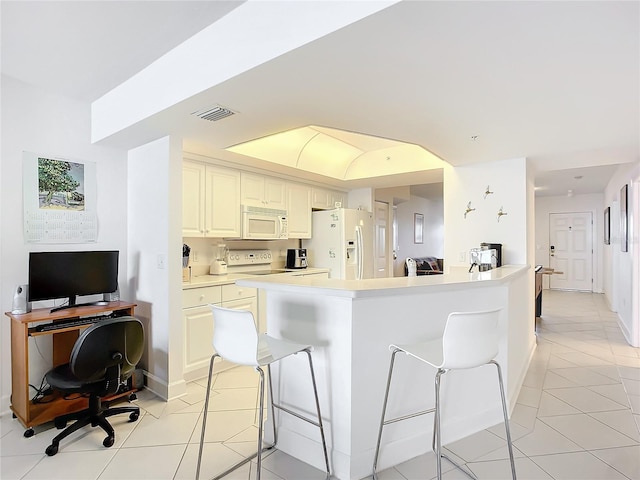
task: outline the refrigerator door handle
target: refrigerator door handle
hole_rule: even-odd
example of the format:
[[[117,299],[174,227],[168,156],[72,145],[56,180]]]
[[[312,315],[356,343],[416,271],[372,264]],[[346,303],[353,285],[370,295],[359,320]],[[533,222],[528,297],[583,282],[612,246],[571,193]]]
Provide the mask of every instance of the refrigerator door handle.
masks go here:
[[[356,279],[360,281],[363,277],[363,245],[362,230],[360,226],[356,226],[356,245],[357,251],[356,255],[357,263],[357,275]]]

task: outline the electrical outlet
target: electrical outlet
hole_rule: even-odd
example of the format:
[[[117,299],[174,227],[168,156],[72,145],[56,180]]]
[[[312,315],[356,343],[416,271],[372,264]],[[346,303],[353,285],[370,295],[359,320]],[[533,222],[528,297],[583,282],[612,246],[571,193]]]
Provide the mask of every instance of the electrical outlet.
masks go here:
[[[198,262],[199,260],[199,256],[197,251],[193,251],[192,254],[192,258],[194,262]]]
[[[160,269],[165,269],[166,267],[166,255],[162,254],[158,254],[157,257],[157,268]]]
[[[461,262],[465,262],[466,256],[466,252],[464,251],[460,251],[459,256],[459,261]]]

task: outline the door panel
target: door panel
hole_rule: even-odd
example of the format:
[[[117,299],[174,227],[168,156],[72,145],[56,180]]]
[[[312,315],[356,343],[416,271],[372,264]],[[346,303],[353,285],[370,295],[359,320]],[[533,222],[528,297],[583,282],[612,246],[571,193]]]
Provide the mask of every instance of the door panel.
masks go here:
[[[562,273],[550,275],[550,288],[570,290],[592,291],[592,267],[593,263],[592,238],[592,214],[587,212],[579,213],[550,214],[549,221],[550,247],[552,246],[550,253],[550,268]]]
[[[374,227],[375,233],[375,244],[374,249],[375,253],[374,264],[374,277],[379,278],[385,278],[391,276],[389,273],[388,246],[387,240],[388,230],[387,228],[389,207],[387,203],[375,201]]]

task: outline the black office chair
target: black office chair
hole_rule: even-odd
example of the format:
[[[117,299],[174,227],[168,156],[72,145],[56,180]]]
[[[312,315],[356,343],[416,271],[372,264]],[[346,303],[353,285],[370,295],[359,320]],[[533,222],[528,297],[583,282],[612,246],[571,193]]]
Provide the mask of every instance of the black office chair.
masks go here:
[[[144,341],[144,332],[142,323],[134,317],[126,316],[100,321],[85,330],[76,341],[72,350],[69,363],[54,368],[46,374],[46,380],[53,389],[65,394],[89,394],[89,408],[78,412],[59,416],[53,421],[57,429],[65,428],[68,421],[77,420],[55,437],[45,451],[48,456],[56,455],[61,440],[81,428],[89,424],[93,427],[100,426],[108,435],[103,442],[104,447],[111,447],[115,440],[115,431],[106,418],[115,414],[130,413],[129,417],[132,422],[138,419],[140,411],[136,406],[103,407],[101,398],[117,392],[125,380],[131,376],[143,353]]]

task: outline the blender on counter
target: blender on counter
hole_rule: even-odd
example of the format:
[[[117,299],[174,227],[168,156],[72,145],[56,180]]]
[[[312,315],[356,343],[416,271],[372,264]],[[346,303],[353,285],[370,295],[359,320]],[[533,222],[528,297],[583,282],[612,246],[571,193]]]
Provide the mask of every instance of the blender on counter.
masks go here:
[[[223,275],[227,273],[227,265],[226,260],[228,253],[228,247],[224,244],[218,244],[216,248],[216,259],[211,263],[210,268],[210,274],[215,275]]]

